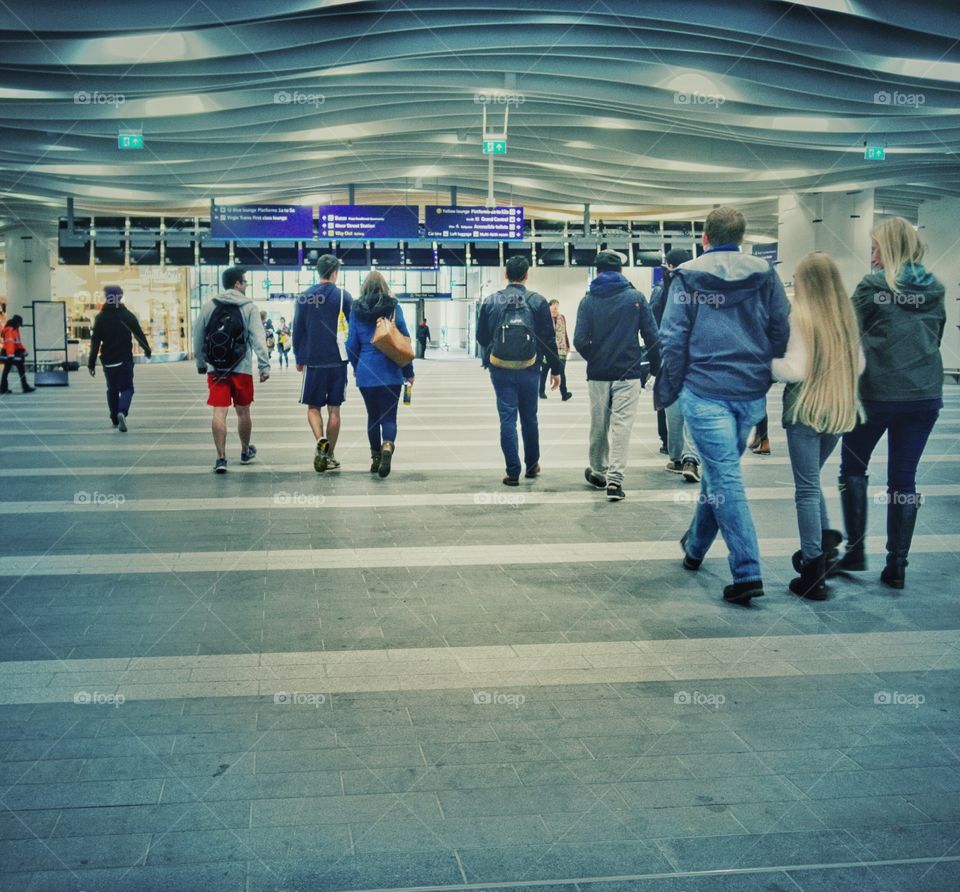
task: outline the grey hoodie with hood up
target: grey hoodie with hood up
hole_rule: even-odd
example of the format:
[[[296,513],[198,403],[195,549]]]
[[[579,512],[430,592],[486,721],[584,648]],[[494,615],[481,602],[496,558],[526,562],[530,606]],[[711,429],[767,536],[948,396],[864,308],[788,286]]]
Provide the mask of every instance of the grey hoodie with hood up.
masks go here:
[[[256,354],[260,373],[269,374],[270,368],[269,354],[266,345],[266,339],[260,317],[253,300],[237,290],[229,289],[217,295],[202,306],[194,325],[193,336],[193,349],[198,369],[213,372],[213,368],[207,364],[204,352],[204,343],[206,326],[216,307],[216,302],[234,304],[240,307],[247,334],[247,354],[233,370],[234,373],[253,374],[252,355]]]

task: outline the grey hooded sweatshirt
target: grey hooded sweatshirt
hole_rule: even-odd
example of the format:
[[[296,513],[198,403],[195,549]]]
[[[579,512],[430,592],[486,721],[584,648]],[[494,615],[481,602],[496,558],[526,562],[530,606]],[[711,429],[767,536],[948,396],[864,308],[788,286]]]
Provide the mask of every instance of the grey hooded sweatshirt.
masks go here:
[[[213,368],[207,364],[204,352],[204,343],[206,326],[216,307],[216,302],[236,304],[241,308],[247,333],[247,354],[233,370],[234,373],[253,374],[252,356],[256,354],[259,372],[269,374],[270,367],[269,355],[262,323],[255,304],[251,298],[234,289],[230,289],[217,295],[203,305],[194,324],[193,337],[193,349],[198,369],[213,372]]]

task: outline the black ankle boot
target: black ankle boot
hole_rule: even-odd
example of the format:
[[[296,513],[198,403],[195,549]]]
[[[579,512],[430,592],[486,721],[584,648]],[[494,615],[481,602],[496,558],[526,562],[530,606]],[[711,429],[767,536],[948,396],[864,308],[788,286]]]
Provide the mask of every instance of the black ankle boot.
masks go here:
[[[827,591],[825,583],[825,576],[826,568],[825,557],[822,553],[817,557],[801,564],[799,577],[792,580],[789,584],[790,591],[796,595],[805,599],[821,601],[827,599]]]
[[[371,450],[371,461],[370,474],[378,474],[380,467],[380,450]]]
[[[903,589],[905,585],[905,569],[908,564],[907,559],[914,533],[918,510],[921,503],[921,496],[917,493],[906,493],[895,491],[890,493],[887,508],[887,541],[886,546],[887,554],[886,565],[881,574],[881,581],[895,589]]]
[[[862,571],[867,569],[865,546],[865,541],[867,518],[867,505],[868,479],[867,475],[849,475],[838,479],[847,543],[846,550],[838,565],[839,569],[850,571]]]
[[[824,555],[826,576],[829,578],[837,574],[840,570],[839,564],[840,560],[839,547],[843,541],[843,535],[840,531],[831,529],[822,529],[821,548]],[[798,573],[801,568],[797,567]]]

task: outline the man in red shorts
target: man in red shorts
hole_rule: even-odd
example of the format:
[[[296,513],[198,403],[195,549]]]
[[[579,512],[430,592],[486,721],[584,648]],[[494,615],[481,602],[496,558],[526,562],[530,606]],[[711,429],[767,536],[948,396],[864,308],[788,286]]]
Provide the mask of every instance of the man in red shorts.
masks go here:
[[[270,362],[263,328],[253,299],[246,296],[247,281],[245,269],[235,266],[223,271],[222,280],[224,291],[203,305],[195,325],[193,346],[199,373],[207,375],[209,392],[208,405],[213,407],[212,432],[217,454],[214,472],[223,474],[227,471],[226,444],[226,421],[230,405],[234,406],[238,420],[238,432],[241,442],[241,463],[247,464],[257,456],[257,449],[250,442],[252,427],[250,408],[254,396],[253,353],[257,359],[260,383],[269,378]]]

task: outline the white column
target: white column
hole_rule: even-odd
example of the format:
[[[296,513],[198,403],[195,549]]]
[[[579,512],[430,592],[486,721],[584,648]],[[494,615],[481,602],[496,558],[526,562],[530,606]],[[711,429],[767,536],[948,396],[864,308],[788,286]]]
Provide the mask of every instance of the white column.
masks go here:
[[[870,233],[874,218],[874,194],[872,188],[852,193],[792,194],[779,198],[779,215],[778,254],[781,261],[777,269],[784,283],[792,283],[797,263],[810,252],[819,251],[830,255],[838,265],[847,290],[852,293],[860,279],[869,271]]]
[[[4,235],[5,241],[6,299],[8,317],[19,313],[27,326],[32,323],[31,305],[34,300],[51,300],[51,283],[50,242],[42,230],[23,228],[8,229]],[[32,330],[24,328],[22,337],[27,350],[32,350]]]
[[[947,319],[941,350],[945,369],[960,369],[960,313],[957,308],[960,294],[960,243],[958,239],[957,222],[960,217],[960,199],[950,198],[921,203],[919,210],[919,226],[918,235],[927,248],[923,263],[945,286]]]

